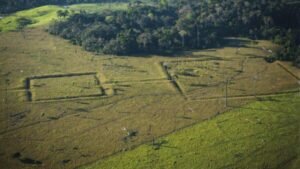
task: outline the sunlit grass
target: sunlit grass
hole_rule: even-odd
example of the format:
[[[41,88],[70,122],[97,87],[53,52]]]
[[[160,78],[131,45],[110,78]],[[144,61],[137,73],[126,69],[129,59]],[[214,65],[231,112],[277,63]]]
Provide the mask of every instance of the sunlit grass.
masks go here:
[[[71,12],[69,13],[74,13],[82,11],[82,10],[91,13],[100,12],[106,10],[126,10],[129,4],[125,3],[101,3],[97,4],[77,4],[64,7],[61,6],[49,5],[44,6],[30,9],[17,12],[10,15],[6,16],[1,19],[0,20],[0,32],[14,31],[18,29],[18,24],[17,19],[23,17],[24,17],[31,20],[33,24],[29,24],[28,27],[36,27],[46,25],[48,24],[55,19],[58,19],[57,15],[57,11],[59,10],[63,10],[67,9]]]
[[[263,169],[276,168],[280,167],[287,168],[297,168],[297,159],[299,143],[299,129],[300,115],[299,111],[300,103],[300,97],[292,95],[285,95],[287,96],[269,98],[264,101],[258,101],[248,105],[226,113],[213,119],[196,125],[162,138],[155,141],[154,145],[151,143],[145,144],[131,151],[123,152],[119,154],[95,163],[87,167],[81,167],[87,169],[104,169],[108,168],[121,169],[141,169],[176,168],[181,169],[185,168],[190,169],[215,169],[220,168]]]
[[[102,12],[100,11],[109,10],[126,10],[128,7],[128,3],[101,3],[97,4],[77,4],[69,6],[69,8],[67,9],[77,11],[83,10],[89,13]]]
[[[31,20],[32,20],[33,24],[30,24],[29,27],[34,27],[43,25],[47,24],[52,21],[52,20],[57,18],[57,16],[56,12],[62,8],[58,6],[47,5],[49,6],[44,6],[32,9],[21,11],[15,13],[5,17],[0,20],[0,28],[3,32],[8,31],[12,31],[17,30],[18,26],[18,24],[17,19],[23,17],[27,18]]]

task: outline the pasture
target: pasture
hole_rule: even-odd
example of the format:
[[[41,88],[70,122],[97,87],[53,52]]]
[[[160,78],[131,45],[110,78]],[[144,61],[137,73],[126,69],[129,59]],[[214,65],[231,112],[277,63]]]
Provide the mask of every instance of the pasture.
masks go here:
[[[279,149],[272,149],[271,144],[260,151],[251,148],[256,145],[261,146],[280,136],[276,129],[283,124],[290,123],[292,118],[298,119],[300,114],[295,111],[299,105],[299,99],[291,94],[299,91],[299,71],[287,63],[276,62],[267,64],[263,58],[271,54],[263,49],[272,49],[277,47],[270,42],[239,39],[228,39],[242,45],[237,47],[230,44],[214,49],[198,51],[188,51],[177,56],[165,56],[121,57],[89,53],[65,40],[50,35],[41,27],[22,30],[22,32],[0,32],[0,164],[6,168],[72,168],[85,165],[121,152],[121,154],[96,164],[100,168],[109,167],[113,162],[117,167],[124,166],[131,168],[140,164],[158,163],[156,168],[175,166],[179,168],[188,166],[182,161],[195,161],[188,152],[198,146],[193,140],[203,143],[196,155],[200,157],[208,154],[207,160],[222,160],[230,158],[227,166],[243,157],[248,156],[241,166],[251,163],[252,158],[259,158],[265,150],[267,161],[276,161],[276,157],[271,152],[288,153],[287,161],[296,155],[290,146],[287,151],[280,151],[287,146],[296,143],[293,136],[286,143],[276,140],[274,146],[280,145]],[[267,111],[247,111],[253,108],[270,108],[278,103],[284,107],[286,102],[295,102],[290,111],[280,113]],[[149,144],[154,140],[159,143],[165,139],[170,141],[161,144],[162,148],[155,152]],[[145,153],[152,158],[137,161],[126,160]],[[237,157],[217,153],[232,148]],[[297,125],[289,128],[282,128],[283,134],[296,131]],[[253,140],[243,140],[242,138],[264,132],[261,140],[258,134]],[[167,149],[162,146],[179,147],[191,143],[191,146],[180,149]],[[267,100],[265,107],[260,101],[275,95],[275,101]],[[182,129],[203,121],[208,121],[185,130]],[[248,128],[253,124],[263,123],[262,128],[258,125]],[[197,135],[198,129],[207,136]],[[263,162],[254,167],[267,166]],[[276,121],[274,131],[270,125]],[[220,139],[229,140],[224,145]],[[130,151],[143,143],[147,144]],[[230,141],[236,138],[241,138],[234,142]],[[210,148],[214,144],[221,146]],[[231,113],[220,115],[230,110]],[[206,163],[200,164],[207,167]]]
[[[21,11],[11,14],[2,18],[0,18],[0,32],[15,31],[19,29],[18,26],[19,26],[18,19],[22,18],[26,18],[32,21],[26,26],[32,28],[36,27],[45,26],[52,22],[53,20],[58,19],[62,19],[57,17],[57,11],[62,10],[67,10],[71,13],[77,13],[81,11],[87,11],[91,13],[102,12],[109,9],[110,10],[126,10],[127,8],[127,3],[105,3],[101,4],[78,4],[66,6],[67,7],[52,5],[48,5],[35,8]]]
[[[261,100],[225,113],[211,120],[200,123],[177,132],[140,146],[133,150],[121,153],[80,168],[85,169],[107,169],[111,168],[118,169],[129,169],[133,168],[140,169],[173,168],[208,168],[212,169],[221,168],[249,168],[253,169],[270,168],[278,168],[295,169],[299,167],[299,159],[297,156],[299,153],[299,141],[297,137],[299,136],[299,109],[300,103],[299,96],[292,94],[269,97]]]

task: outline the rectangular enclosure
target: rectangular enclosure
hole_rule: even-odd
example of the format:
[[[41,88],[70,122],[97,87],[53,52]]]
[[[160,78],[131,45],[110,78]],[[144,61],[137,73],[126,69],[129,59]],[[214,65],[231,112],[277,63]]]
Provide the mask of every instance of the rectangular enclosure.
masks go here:
[[[38,76],[32,77],[27,79],[28,99],[31,101],[54,100],[67,99],[85,97],[90,97],[101,96],[105,94],[101,86],[98,78],[96,73],[83,73],[81,74],[72,74],[54,75]]]

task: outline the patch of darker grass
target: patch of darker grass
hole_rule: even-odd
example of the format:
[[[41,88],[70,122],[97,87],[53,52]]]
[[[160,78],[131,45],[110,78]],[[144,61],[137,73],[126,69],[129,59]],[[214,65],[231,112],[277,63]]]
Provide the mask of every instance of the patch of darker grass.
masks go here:
[[[209,85],[207,84],[192,84],[189,86],[194,87],[209,87]]]

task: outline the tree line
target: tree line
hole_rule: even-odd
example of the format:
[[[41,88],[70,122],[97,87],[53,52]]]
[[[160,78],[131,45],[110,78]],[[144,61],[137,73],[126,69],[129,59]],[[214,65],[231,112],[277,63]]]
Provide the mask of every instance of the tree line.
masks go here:
[[[32,8],[45,5],[65,5],[81,3],[102,3],[121,2],[128,2],[128,0],[1,0],[0,3],[0,15],[1,13],[3,14],[10,13],[21,10]]]
[[[50,33],[70,40],[72,43],[83,46],[85,50],[101,53],[109,54],[126,55],[142,53],[150,54],[155,53],[162,54],[167,53],[171,53],[187,49],[200,49],[220,46],[224,37],[231,36],[242,36],[254,39],[270,39],[277,43],[281,44],[282,48],[278,54],[274,55],[277,59],[299,61],[300,33],[299,34],[300,23],[299,4],[290,4],[285,0],[254,0],[250,1],[238,0],[183,0],[179,1],[171,0],[159,0],[156,5],[152,5],[141,3],[132,3],[127,11],[107,11],[96,14],[92,14],[84,12],[73,14],[66,19],[62,19],[55,22],[48,28]]]

